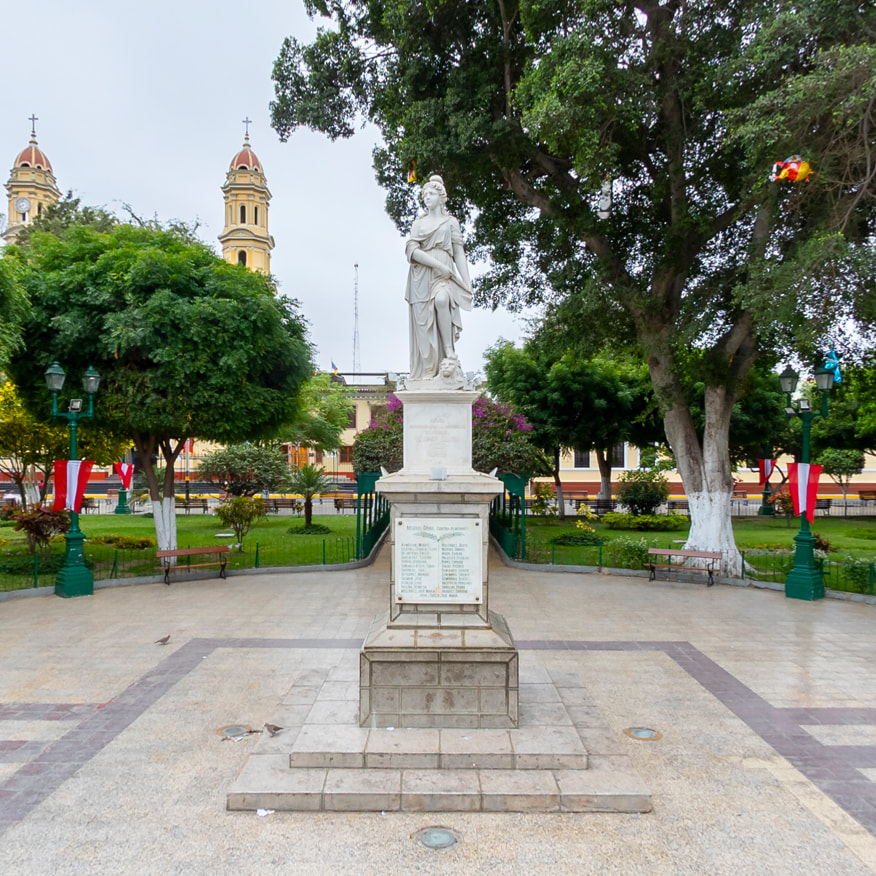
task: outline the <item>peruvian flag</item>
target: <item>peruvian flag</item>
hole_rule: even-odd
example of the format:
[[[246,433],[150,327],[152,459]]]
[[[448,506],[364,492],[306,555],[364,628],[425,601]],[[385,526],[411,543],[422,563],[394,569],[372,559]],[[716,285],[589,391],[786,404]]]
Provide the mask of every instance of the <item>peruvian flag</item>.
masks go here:
[[[114,463],[114,471],[120,478],[122,482],[122,487],[126,490],[130,489],[133,472],[133,465],[122,462],[120,463]]]
[[[775,468],[775,461],[771,459],[758,459],[759,473],[759,484],[765,484],[768,480]]]
[[[52,510],[56,511],[66,508],[79,513],[87,484],[94,462],[83,460],[56,460],[54,464],[54,498]]]
[[[822,465],[803,463],[790,463],[788,467],[789,485],[795,514],[799,516],[804,514],[811,524],[813,522],[819,478],[822,470]]]

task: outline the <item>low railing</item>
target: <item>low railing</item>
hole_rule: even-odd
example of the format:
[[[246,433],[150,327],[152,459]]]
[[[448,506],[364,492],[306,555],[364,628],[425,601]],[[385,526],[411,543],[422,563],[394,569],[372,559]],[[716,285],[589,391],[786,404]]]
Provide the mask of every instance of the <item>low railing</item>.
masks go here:
[[[267,545],[248,541],[244,552],[233,551],[229,554],[227,569],[240,570],[276,567],[335,565],[350,562],[357,558],[355,537],[349,536]],[[158,564],[155,547],[127,550],[86,544],[84,552],[85,564],[92,572],[95,581],[155,576]],[[35,555],[20,554],[13,557],[0,556],[0,592],[54,586],[57,573],[63,562],[63,553],[42,552]]]

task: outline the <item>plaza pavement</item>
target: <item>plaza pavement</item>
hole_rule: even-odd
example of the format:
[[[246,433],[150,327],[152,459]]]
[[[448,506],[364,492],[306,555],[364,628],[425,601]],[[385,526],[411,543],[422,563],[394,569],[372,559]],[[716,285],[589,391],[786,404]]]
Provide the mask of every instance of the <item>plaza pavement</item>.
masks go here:
[[[32,874],[474,874],[860,874],[876,872],[876,684],[873,667],[876,606],[831,599],[813,603],[788,600],[778,592],[617,576],[510,569],[491,557],[491,608],[505,615],[520,647],[521,672],[576,672],[608,726],[611,742],[629,754],[654,798],[649,814],[367,814],[226,812],[226,792],[253,750],[256,737],[224,742],[216,729],[237,722],[261,728],[299,677],[348,661],[357,650],[374,614],[386,607],[388,564],[385,550],[374,566],[358,570],[257,574],[102,589],[93,596],[67,600],[51,596],[0,601],[0,872],[5,876]],[[432,824],[449,827],[459,835],[458,845],[443,851],[426,850],[412,835]],[[636,726],[659,730],[659,741],[635,741],[622,732]],[[153,643],[169,633],[167,646]]]

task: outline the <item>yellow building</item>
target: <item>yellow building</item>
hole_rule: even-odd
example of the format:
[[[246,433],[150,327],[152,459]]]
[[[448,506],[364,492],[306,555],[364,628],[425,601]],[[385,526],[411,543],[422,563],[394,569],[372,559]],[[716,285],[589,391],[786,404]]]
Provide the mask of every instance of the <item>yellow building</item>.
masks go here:
[[[223,259],[232,264],[241,264],[252,270],[265,274],[270,274],[270,252],[274,246],[274,241],[269,232],[268,213],[271,196],[260,160],[251,149],[247,133],[242,147],[232,159],[222,190],[225,203],[224,227],[218,238],[222,246]]]
[[[61,195],[56,183],[51,164],[45,154],[38,146],[35,133],[35,127],[32,128],[31,138],[26,148],[21,151],[15,160],[6,185],[8,196],[8,224],[2,236],[7,243],[13,243],[17,237],[20,230],[31,223],[46,207],[57,202]],[[36,117],[32,115],[31,120],[35,126]]]

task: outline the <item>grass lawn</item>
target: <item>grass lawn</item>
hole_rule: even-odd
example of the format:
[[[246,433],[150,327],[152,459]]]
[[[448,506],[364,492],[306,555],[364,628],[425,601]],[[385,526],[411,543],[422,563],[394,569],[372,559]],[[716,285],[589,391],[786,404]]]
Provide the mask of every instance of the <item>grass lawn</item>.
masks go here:
[[[844,519],[839,517],[816,517],[810,529],[830,543],[832,554],[856,557],[876,562],[876,517],[857,517]],[[737,546],[744,551],[756,549],[794,549],[793,538],[799,530],[799,518],[792,518],[747,517],[733,519],[733,525]],[[554,518],[527,517],[526,525],[527,545],[544,550],[559,534],[575,532],[576,517],[567,517],[564,522]],[[599,523],[594,523],[594,528],[600,537],[607,542],[620,538],[643,539],[648,546],[667,547],[687,536],[687,529],[665,532],[638,532],[611,530]],[[557,556],[562,548],[556,547]]]
[[[327,526],[332,532],[318,535],[292,535],[288,530],[303,526],[303,517],[270,515],[257,523],[244,538],[244,552],[235,551],[233,538],[218,538],[216,534],[231,533],[213,514],[177,515],[177,538],[179,547],[202,547],[221,544],[232,545],[229,568],[253,568],[257,562],[259,566],[315,565],[345,562],[355,558],[356,515],[329,514],[313,517],[313,523]],[[85,515],[80,516],[80,527],[86,536],[85,555],[94,572],[96,580],[122,575],[137,576],[156,574],[155,546],[145,549],[118,549],[110,544],[96,544],[96,537],[114,535],[155,539],[154,520],[143,515]],[[6,525],[0,527],[0,591],[33,586],[33,560],[28,554],[24,534]],[[39,557],[39,586],[51,586],[64,553],[64,537],[57,537],[51,545],[50,558]]]

